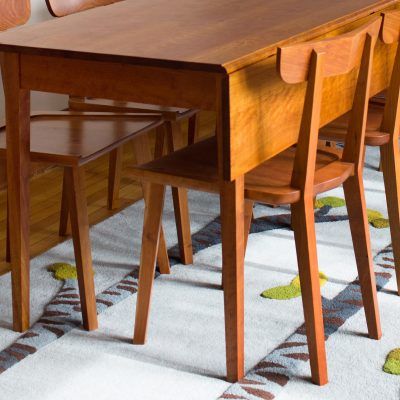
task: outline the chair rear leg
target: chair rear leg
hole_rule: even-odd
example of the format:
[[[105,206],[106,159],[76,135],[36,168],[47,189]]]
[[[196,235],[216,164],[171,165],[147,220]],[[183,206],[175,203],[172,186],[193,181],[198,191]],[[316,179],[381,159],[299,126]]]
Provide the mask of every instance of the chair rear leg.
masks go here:
[[[71,225],[79,287],[84,328],[87,330],[93,330],[98,327],[97,316],[96,302],[94,284],[94,273],[92,263],[91,247],[89,233],[89,225],[87,208],[85,190],[84,174],[83,167],[73,167],[64,169],[68,188],[68,200],[70,212]]]
[[[303,305],[304,314],[312,377],[312,381],[318,385],[325,385],[328,381],[323,318],[322,306],[316,244],[313,197],[302,199],[297,203],[292,205],[292,224],[295,239]]]
[[[108,194],[107,205],[109,210],[117,209],[119,205],[119,197],[121,178],[123,159],[123,148],[120,146],[110,152],[109,157],[108,187]]]
[[[165,192],[165,187],[157,184],[148,184],[147,199],[144,218],[141,255],[137,301],[134,333],[133,344],[145,344],[148,321],[152,289],[154,278],[156,258],[160,235],[163,208]]]
[[[62,189],[61,206],[60,214],[59,231],[59,236],[67,236],[69,231],[69,215],[68,194],[68,189],[69,191],[67,179],[68,180],[66,176],[67,172],[66,173],[67,168],[64,168],[63,177]]]
[[[362,175],[361,174],[349,178],[343,185],[353,243],[362,295],[368,330],[370,338],[376,339],[380,339],[381,335],[381,330],[379,312],[377,301],[376,283],[375,278],[371,248],[369,230]]]
[[[384,181],[390,227],[391,235],[397,282],[397,286],[398,294],[400,294],[400,174],[400,169],[399,148],[398,143],[392,142],[380,147],[381,155],[381,164],[383,172]]]

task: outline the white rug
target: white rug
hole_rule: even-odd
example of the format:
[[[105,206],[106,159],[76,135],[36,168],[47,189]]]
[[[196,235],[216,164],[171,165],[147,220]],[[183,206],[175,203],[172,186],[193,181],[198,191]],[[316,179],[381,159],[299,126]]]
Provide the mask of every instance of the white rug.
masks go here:
[[[217,219],[219,211],[218,197],[190,192],[190,204],[193,238],[196,252],[194,266],[174,265],[170,276],[158,276],[155,281],[147,345],[139,346],[131,345],[136,301],[136,274],[126,277],[138,265],[142,224],[143,202],[138,203],[91,229],[94,259],[96,291],[99,295],[99,330],[88,333],[77,327],[80,315],[75,309],[67,323],[52,319],[51,312],[56,305],[47,306],[64,287],[64,293],[74,293],[74,281],[60,282],[46,268],[54,262],[74,263],[72,245],[69,240],[32,260],[32,323],[36,323],[24,338],[12,331],[10,276],[0,277],[0,400],[29,399],[51,400],[78,398],[119,399],[272,399],[399,399],[400,378],[383,372],[382,368],[389,350],[400,346],[399,329],[400,300],[394,293],[396,287],[391,262],[389,229],[371,228],[373,250],[376,258],[378,285],[384,286],[379,295],[383,334],[381,341],[368,340],[364,312],[353,298],[348,302],[350,292],[355,293],[357,274],[345,207],[333,208],[325,207],[316,211],[319,266],[330,280],[322,287],[324,307],[336,313],[327,323],[327,349],[330,383],[322,389],[309,382],[310,371],[305,347],[287,345],[304,339],[301,330],[303,322],[301,299],[273,300],[259,296],[263,291],[281,285],[288,285],[298,272],[292,231],[288,229],[289,209],[257,206],[255,212],[256,219],[246,255],[245,282],[245,323],[246,379],[232,386],[223,380],[225,373],[224,331],[220,265],[221,259]],[[383,185],[380,173],[376,172],[377,154],[368,150],[365,183],[368,207],[387,215]],[[164,225],[172,257],[176,252],[176,234],[171,201],[168,197],[164,215]],[[344,198],[341,189],[326,195]]]

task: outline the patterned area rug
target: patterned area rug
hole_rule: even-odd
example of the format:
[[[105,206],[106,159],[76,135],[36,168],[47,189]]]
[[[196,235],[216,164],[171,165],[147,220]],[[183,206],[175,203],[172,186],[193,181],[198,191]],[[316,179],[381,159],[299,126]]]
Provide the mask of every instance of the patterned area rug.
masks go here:
[[[171,200],[167,199],[164,217],[172,269],[171,276],[156,276],[148,339],[145,346],[134,346],[131,342],[136,301],[137,277],[143,204],[138,203],[91,229],[100,328],[91,334],[82,330],[72,246],[69,240],[32,261],[32,328],[22,336],[11,331],[10,276],[0,278],[0,399],[64,399],[89,397],[99,399],[249,399],[357,399],[374,398],[399,399],[399,389],[399,351],[391,351],[400,346],[398,335],[400,304],[396,289],[383,185],[380,174],[376,170],[378,161],[376,152],[368,151],[365,182],[382,322],[383,337],[379,342],[368,339],[342,190],[336,190],[318,199],[315,210],[330,383],[322,388],[311,384],[293,237],[288,209],[257,205],[246,257],[245,281],[246,333],[246,377],[232,386],[224,381],[225,367],[223,304],[220,267],[221,263],[220,229],[217,197],[190,192],[190,203],[195,261],[193,266],[181,266],[177,258],[178,253]]]

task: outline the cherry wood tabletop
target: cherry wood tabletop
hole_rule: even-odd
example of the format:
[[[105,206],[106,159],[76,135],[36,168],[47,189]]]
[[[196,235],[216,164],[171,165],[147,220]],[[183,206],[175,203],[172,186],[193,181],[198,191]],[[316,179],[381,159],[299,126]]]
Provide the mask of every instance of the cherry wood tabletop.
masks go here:
[[[0,35],[0,51],[17,51],[31,54],[67,56],[73,58],[108,61],[210,71],[231,72],[256,62],[276,52],[277,47],[289,42],[302,41],[313,38],[396,3],[397,0],[257,0],[184,0],[126,0],[104,7],[100,7],[59,19],[20,28]]]

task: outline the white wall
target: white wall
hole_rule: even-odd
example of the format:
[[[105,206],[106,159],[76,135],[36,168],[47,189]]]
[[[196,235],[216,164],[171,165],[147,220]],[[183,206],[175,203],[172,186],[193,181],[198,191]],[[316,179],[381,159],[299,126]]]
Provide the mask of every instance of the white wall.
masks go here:
[[[32,110],[60,110],[66,108],[67,104],[67,96],[54,95],[45,93],[32,92]],[[45,4],[45,0],[31,0],[31,7],[32,11],[31,16],[29,23],[37,23],[37,22],[52,18],[49,13]],[[0,120],[2,120],[4,116],[4,101],[3,88],[0,80]]]

